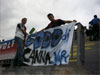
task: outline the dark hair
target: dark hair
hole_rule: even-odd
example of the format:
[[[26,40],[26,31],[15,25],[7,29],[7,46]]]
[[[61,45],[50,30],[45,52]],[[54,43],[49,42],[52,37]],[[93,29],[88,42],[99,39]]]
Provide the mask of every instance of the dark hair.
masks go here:
[[[50,13],[46,16],[48,17],[52,15],[53,17],[53,15],[54,14]]]
[[[22,21],[26,19],[27,21],[27,18],[22,18]]]
[[[94,18],[97,18],[97,15],[94,15]]]

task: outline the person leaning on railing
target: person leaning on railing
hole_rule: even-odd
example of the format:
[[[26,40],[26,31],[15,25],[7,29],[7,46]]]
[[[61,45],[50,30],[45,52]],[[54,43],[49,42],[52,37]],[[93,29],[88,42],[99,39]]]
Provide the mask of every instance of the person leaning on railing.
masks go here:
[[[50,12],[47,16],[50,21],[51,21],[46,28],[45,28],[42,30],[47,29],[55,27],[60,26],[63,24],[67,23],[76,22],[76,20],[70,21],[71,20],[64,21],[66,20],[56,19],[55,19],[53,14],[51,13]]]

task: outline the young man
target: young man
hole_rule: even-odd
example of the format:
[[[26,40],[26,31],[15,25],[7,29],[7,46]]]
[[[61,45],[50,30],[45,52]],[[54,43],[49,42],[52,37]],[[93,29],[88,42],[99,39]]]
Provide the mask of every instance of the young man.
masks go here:
[[[23,63],[23,53],[24,43],[24,39],[27,34],[25,25],[27,21],[27,18],[22,18],[21,23],[17,24],[15,35],[15,42],[17,47],[17,51],[13,64],[13,66],[20,65],[24,64]]]
[[[59,19],[55,19],[53,14],[51,13],[50,12],[47,16],[50,21],[51,21],[45,29],[51,28],[59,26],[63,25],[61,24],[69,23],[74,22],[72,21],[76,22],[76,20],[70,21],[66,21]]]
[[[94,15],[94,17],[89,23],[93,28],[92,27],[93,31],[93,40],[98,40],[99,36],[99,21],[100,19],[96,16],[98,15]]]

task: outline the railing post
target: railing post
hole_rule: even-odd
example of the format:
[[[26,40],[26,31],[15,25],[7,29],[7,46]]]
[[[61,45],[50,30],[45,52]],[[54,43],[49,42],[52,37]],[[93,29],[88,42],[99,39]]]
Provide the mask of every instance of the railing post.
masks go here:
[[[71,59],[73,59],[73,52],[74,54],[73,47],[73,42],[72,40],[71,52]]]
[[[76,24],[78,25],[77,36],[77,43],[78,47],[77,54],[78,64],[84,64],[85,58],[85,45],[84,41],[85,43],[84,38],[84,27],[82,27],[81,23]]]

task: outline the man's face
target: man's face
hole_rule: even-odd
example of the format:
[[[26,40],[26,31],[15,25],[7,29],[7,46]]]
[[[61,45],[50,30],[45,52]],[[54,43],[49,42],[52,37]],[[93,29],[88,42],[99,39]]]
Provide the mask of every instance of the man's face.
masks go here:
[[[23,19],[22,22],[22,24],[26,24],[27,20],[28,19]]]
[[[49,17],[48,15],[48,19],[51,21],[54,21],[54,17],[55,16],[51,15]]]

